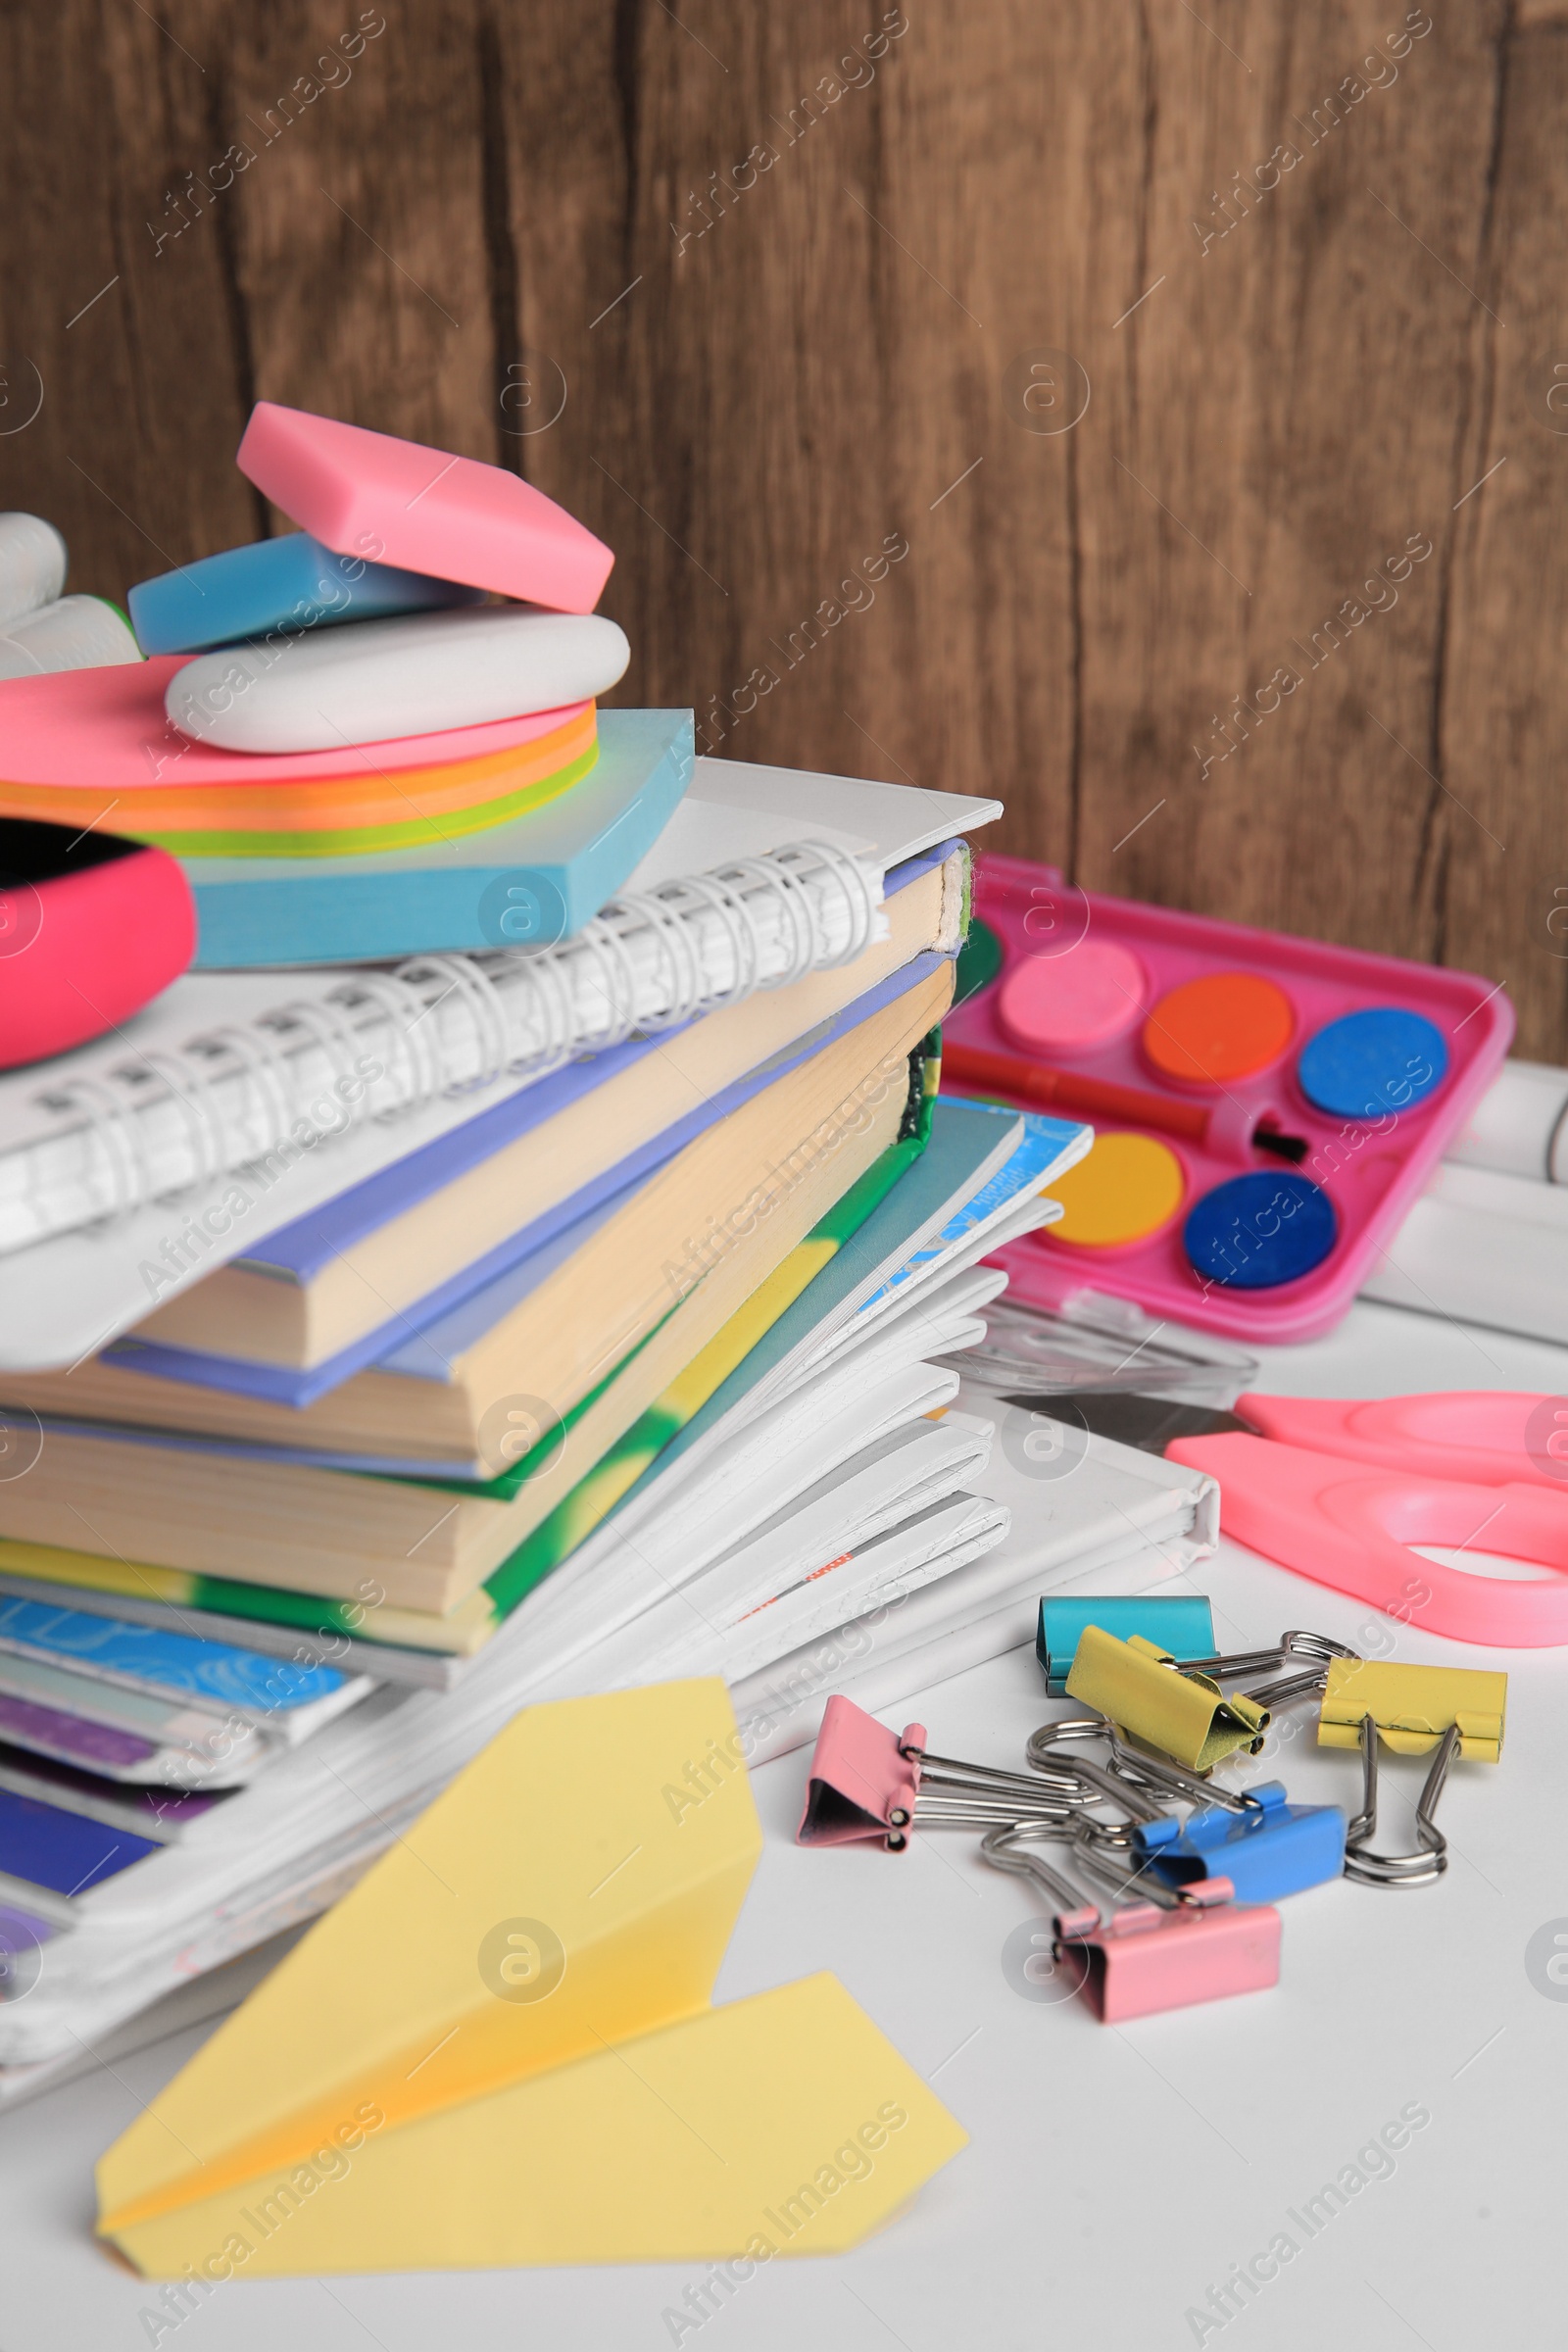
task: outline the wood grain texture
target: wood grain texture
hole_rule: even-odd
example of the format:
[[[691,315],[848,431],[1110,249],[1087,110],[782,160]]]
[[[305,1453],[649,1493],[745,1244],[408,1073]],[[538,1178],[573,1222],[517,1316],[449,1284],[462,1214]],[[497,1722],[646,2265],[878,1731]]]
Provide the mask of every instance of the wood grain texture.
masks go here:
[[[1560,165],[1568,103],[1568,5],[1539,0],[1426,12],[1397,0],[1209,0],[1198,14],[1165,1],[803,0],[785,10],[692,0],[384,0],[384,9],[286,0],[267,9],[15,1],[0,12],[10,136],[0,160],[0,502],[49,514],[73,546],[73,584],[105,591],[277,526],[230,462],[252,399],[271,396],[504,463],[563,501],[618,549],[606,605],[631,635],[635,663],[617,700],[692,704],[710,749],[1003,796],[999,845],[1056,860],[1086,885],[1483,970],[1514,996],[1528,1051],[1568,1057],[1568,856],[1558,792],[1568,734],[1558,675],[1568,601],[1568,199]]]

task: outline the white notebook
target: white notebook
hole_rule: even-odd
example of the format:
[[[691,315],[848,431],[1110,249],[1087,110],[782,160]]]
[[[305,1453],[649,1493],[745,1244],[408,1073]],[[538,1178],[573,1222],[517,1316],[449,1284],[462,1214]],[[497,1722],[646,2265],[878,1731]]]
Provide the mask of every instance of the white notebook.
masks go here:
[[[0,1079],[0,1369],[72,1367],[220,1263],[533,1082],[564,1057],[760,985],[782,985],[798,970],[848,958],[880,900],[882,873],[927,848],[1002,813],[995,801],[699,760],[687,798],[624,895],[644,894],[643,912],[529,960],[455,958],[421,987],[432,1016],[408,1027],[384,975],[315,971],[187,975],[110,1038]],[[18,1234],[183,1178],[205,1165],[215,1170],[177,1192],[18,1247]],[[239,1029],[243,1042],[201,1089],[184,1062],[160,1062],[205,1032]],[[254,1024],[281,1005],[306,1007],[307,1032],[285,1034],[286,1055]],[[236,1174],[281,1134],[282,1181],[248,1187]],[[708,888],[687,879],[748,858],[773,862]],[[151,1108],[128,1108],[135,1090],[108,1082],[125,1064],[142,1071]],[[649,912],[646,895],[685,883],[683,896]],[[378,1078],[355,1067],[376,1043],[385,1047]],[[49,1109],[41,1099],[80,1086],[74,1109]],[[332,994],[358,982],[371,1001],[350,1008]],[[413,1106],[372,1118],[402,1089]],[[170,1250],[191,1262],[169,1284]],[[535,1054],[524,1072],[506,1066],[523,1049]],[[808,839],[822,849],[798,858],[791,847]]]

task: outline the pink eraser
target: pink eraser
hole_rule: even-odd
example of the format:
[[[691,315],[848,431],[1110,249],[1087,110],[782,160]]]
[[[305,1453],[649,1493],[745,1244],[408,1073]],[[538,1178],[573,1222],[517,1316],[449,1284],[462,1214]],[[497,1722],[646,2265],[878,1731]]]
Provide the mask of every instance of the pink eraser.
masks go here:
[[[118,1026],[185,970],[195,951],[196,919],[192,893],[179,863],[161,849],[71,826],[0,816],[0,1070],[58,1054]]]
[[[565,612],[589,612],[596,604],[614,562],[612,551],[544,494],[504,468],[267,401],[257,402],[237,452],[239,469],[297,523],[340,556],[392,564]]]

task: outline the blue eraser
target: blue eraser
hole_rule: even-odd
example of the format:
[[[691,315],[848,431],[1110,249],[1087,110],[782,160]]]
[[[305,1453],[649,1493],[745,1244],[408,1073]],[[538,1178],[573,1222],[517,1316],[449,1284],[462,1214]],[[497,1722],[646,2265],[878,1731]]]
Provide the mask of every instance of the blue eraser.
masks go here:
[[[658,839],[686,791],[694,772],[694,722],[691,710],[599,710],[598,759],[586,776],[541,808],[490,828],[409,849],[324,858],[180,858],[194,895],[199,932],[193,969],[385,960],[434,953],[535,950],[574,936],[621,888]]]
[[[1201,1198],[1189,1214],[1183,1233],[1185,1250],[1196,1271],[1216,1285],[1243,1291],[1279,1287],[1310,1272],[1331,1252],[1337,1238],[1336,1214],[1324,1188],[1296,1173],[1258,1170],[1224,1181]]]
[[[1216,1655],[1209,1600],[1202,1596],[1168,1595],[1160,1596],[1100,1596],[1092,1599],[1041,1598],[1036,1652],[1053,1694],[1062,1694],[1085,1627],[1094,1626],[1125,1642],[1137,1634],[1164,1649],[1180,1663]]]
[[[373,618],[433,608],[483,602],[484,591],[416,572],[338,555],[302,531],[221,552],[132,587],[128,595],[129,617],[139,646],[147,656],[194,653],[279,630],[296,633],[326,623]]]
[[[1319,1110],[1336,1117],[1378,1120],[1420,1103],[1443,1084],[1448,1070],[1448,1054],[1442,1032],[1426,1017],[1398,1006],[1365,1007],[1331,1022],[1314,1034],[1300,1054],[1297,1075],[1306,1099]]]

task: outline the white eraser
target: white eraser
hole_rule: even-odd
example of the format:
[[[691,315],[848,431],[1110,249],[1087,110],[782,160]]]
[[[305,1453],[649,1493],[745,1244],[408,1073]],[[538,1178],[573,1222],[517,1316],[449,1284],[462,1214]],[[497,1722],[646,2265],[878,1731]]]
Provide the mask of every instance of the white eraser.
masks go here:
[[[65,541],[53,525],[31,514],[0,512],[0,627],[60,599],[66,578],[68,559]]]
[[[312,752],[447,731],[530,714],[594,698],[614,684],[628,666],[630,648],[623,631],[609,618],[513,605],[465,608],[340,624],[314,634],[277,635],[205,653],[174,673],[166,692],[166,709],[172,723],[196,741],[225,749],[261,754]]]
[[[142,657],[133,635],[120,612],[103,600],[83,594],[55,601],[0,627],[0,679],[139,662]]]

